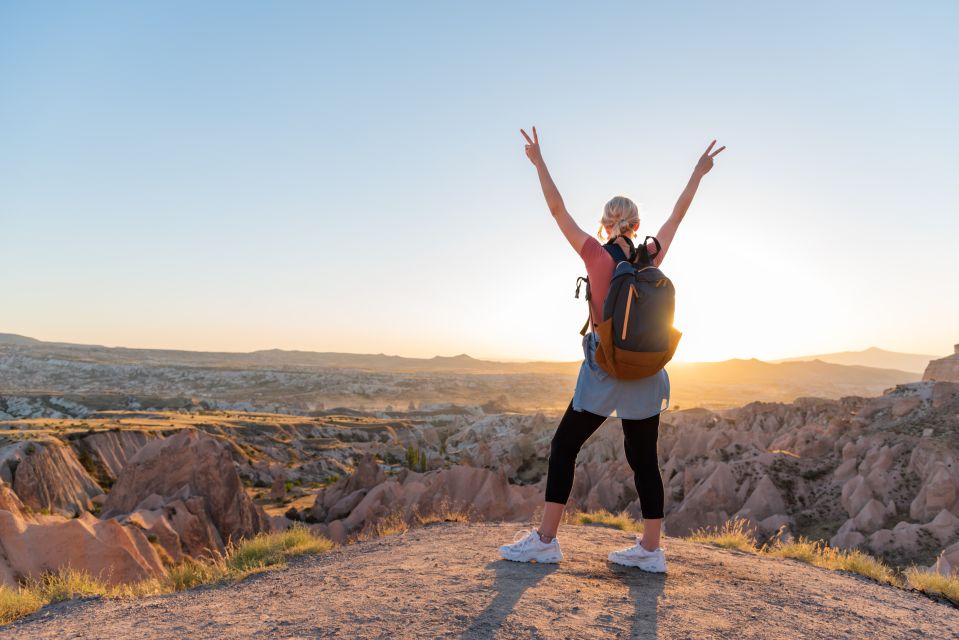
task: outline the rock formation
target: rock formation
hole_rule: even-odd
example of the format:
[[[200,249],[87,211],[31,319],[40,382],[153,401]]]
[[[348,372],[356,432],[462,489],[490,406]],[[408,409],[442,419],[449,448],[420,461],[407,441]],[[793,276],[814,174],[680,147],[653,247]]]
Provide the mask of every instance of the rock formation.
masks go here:
[[[367,523],[392,514],[397,514],[408,520],[422,514],[442,513],[447,510],[465,512],[481,519],[498,520],[525,520],[541,502],[541,490],[537,487],[511,485],[502,471],[496,472],[480,468],[458,465],[451,468],[423,473],[403,469],[396,477],[387,478],[372,456],[366,456],[358,466],[355,473],[320,491],[308,516],[324,524],[323,531],[338,543],[344,541],[349,533],[359,530]]]
[[[34,440],[22,440],[33,424],[18,422],[17,439],[0,446],[0,509],[31,527],[9,526],[6,535],[39,537],[40,527],[63,528],[66,517],[100,508],[101,520],[147,535],[160,555],[173,561],[221,553],[228,541],[291,524],[283,514],[303,520],[340,542],[389,515],[408,519],[446,509],[467,512],[472,520],[527,520],[542,504],[550,442],[559,416],[505,411],[489,415],[480,406],[422,405],[412,413],[372,413],[340,408],[318,417],[223,413],[156,414],[154,425],[127,429],[112,411],[99,423],[94,414],[79,428],[46,429]],[[673,536],[736,518],[744,519],[759,538],[805,536],[845,548],[861,548],[894,563],[956,568],[959,564],[959,384],[932,380],[895,387],[878,397],[802,398],[788,404],[756,402],[732,410],[673,410],[662,416],[659,438],[661,469],[666,491],[666,531]],[[569,503],[570,510],[607,510],[641,517],[641,507],[623,451],[621,423],[612,419],[589,439],[580,453]],[[85,516],[79,520],[96,538],[100,529]],[[149,419],[149,412],[136,412],[137,423]],[[270,519],[250,496],[270,510]]]
[[[29,515],[13,490],[0,481],[0,585],[15,587],[19,579],[40,577],[43,573],[67,567],[87,572],[111,584],[127,583],[163,576],[165,569],[158,553],[141,530],[135,527],[125,526],[114,520],[100,520],[88,513],[69,519],[58,516]]]
[[[671,535],[683,535],[701,526],[717,526],[732,518],[744,518],[759,536],[790,535],[825,539],[842,548],[860,547],[894,562],[931,564],[939,554],[959,540],[959,451],[950,439],[959,424],[959,385],[941,381],[902,385],[877,398],[801,399],[791,404],[757,403],[721,412],[696,409],[664,414],[660,434],[660,457],[667,496],[666,527]],[[541,417],[512,420],[504,416],[487,416],[456,430],[446,441],[447,450],[461,461],[486,468],[462,483],[470,467],[458,465],[424,474],[404,470],[390,478],[369,456],[348,476],[320,491],[308,516],[324,524],[331,536],[341,539],[393,510],[408,513],[432,508],[431,496],[456,497],[472,507],[474,519],[521,518],[541,505],[546,461],[554,424]],[[642,512],[623,451],[619,421],[612,421],[591,437],[579,455],[569,506],[574,509],[625,511],[638,518]],[[955,549],[941,558],[942,567],[955,560]]]
[[[959,383],[959,344],[954,345],[954,354],[940,359],[930,361],[924,373],[923,378],[924,381],[939,381]]]
[[[103,518],[127,515],[127,520],[139,523],[149,529],[156,526],[158,539],[169,540],[171,556],[178,557],[179,550],[169,531],[175,532],[179,538],[179,547],[194,556],[204,550],[222,552],[224,543],[252,536],[269,528],[268,518],[245,492],[229,450],[219,441],[203,433],[192,430],[183,430],[175,435],[148,443],[138,451],[120,473],[103,506]],[[158,522],[162,516],[167,523]]]
[[[147,442],[156,438],[155,434],[142,431],[131,431],[111,430],[91,434],[75,440],[73,445],[79,459],[83,462],[85,467],[91,470],[96,477],[107,484],[112,484],[129,461]]]
[[[9,445],[0,449],[0,478],[9,483],[25,506],[35,511],[73,516],[93,508],[92,498],[103,493],[102,489],[81,465],[68,447],[53,439],[40,439]]]

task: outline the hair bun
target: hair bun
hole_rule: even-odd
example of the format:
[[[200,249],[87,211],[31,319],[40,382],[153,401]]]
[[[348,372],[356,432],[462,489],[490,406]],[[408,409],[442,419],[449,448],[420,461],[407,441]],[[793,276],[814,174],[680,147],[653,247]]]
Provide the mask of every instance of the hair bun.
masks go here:
[[[609,237],[615,237],[621,235],[632,237],[634,228],[640,223],[638,207],[632,200],[624,196],[616,196],[606,203],[600,225],[598,236],[602,239],[604,230],[608,229]]]

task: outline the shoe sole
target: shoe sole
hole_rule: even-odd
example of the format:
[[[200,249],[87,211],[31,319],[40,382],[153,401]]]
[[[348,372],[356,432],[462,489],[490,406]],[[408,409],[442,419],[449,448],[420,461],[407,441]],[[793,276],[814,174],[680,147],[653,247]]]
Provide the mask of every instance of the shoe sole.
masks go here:
[[[666,573],[666,568],[653,567],[645,566],[640,563],[626,560],[615,560],[612,558],[607,558],[611,562],[623,566],[639,569],[644,572],[662,574]]]
[[[501,557],[506,560],[515,562],[538,563],[557,563],[563,560],[563,556],[561,554],[542,557],[534,557],[525,559],[510,557],[507,555],[500,553]]]

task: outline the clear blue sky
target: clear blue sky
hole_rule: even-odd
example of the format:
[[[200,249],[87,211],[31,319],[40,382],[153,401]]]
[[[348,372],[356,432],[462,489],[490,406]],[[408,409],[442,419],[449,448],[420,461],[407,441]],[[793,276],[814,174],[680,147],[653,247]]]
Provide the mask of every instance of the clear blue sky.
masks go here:
[[[872,346],[924,353],[948,353],[959,338],[957,179],[959,172],[957,3],[589,3],[466,3],[43,2],[0,3],[0,301],[0,330],[48,339],[116,345],[235,350],[271,347],[428,355],[466,352],[482,357],[576,359],[585,304],[571,295],[582,265],[553,226],[517,128],[537,124],[545,157],[574,217],[592,232],[607,198],[622,192],[641,203],[644,230],[652,234],[667,216],[701,150],[714,136],[729,147],[705,181],[663,267],[678,286],[677,325],[686,334],[678,356],[684,359],[786,356]]]

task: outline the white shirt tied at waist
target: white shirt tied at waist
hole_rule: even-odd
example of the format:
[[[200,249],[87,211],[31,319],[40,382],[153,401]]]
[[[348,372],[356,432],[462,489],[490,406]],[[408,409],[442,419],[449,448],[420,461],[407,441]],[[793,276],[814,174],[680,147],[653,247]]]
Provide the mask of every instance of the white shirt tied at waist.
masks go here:
[[[612,377],[595,362],[595,350],[599,338],[592,331],[584,336],[582,341],[584,357],[579,373],[572,403],[573,409],[579,411],[585,411],[598,415],[627,419],[641,420],[660,413],[669,407],[670,384],[667,372],[663,369],[649,377],[633,380],[625,380]]]

